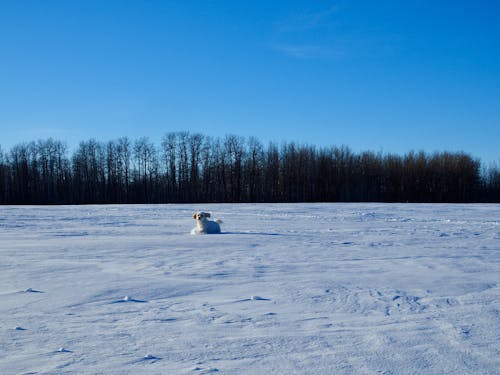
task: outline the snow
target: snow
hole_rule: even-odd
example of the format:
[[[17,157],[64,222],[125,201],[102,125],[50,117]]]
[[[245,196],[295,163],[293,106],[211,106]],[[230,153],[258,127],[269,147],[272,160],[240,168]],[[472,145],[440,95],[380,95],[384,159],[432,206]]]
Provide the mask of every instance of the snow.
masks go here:
[[[498,374],[500,370],[500,205],[328,204],[224,204],[216,205],[5,206],[1,207],[0,228],[0,374],[44,373],[170,374],[421,374]],[[191,236],[193,211],[208,211],[223,219],[221,235]]]

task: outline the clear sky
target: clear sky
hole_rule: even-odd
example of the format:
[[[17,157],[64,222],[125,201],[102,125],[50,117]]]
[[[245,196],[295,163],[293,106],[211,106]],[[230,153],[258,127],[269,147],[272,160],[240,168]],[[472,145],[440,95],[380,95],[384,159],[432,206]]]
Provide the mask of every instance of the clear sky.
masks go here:
[[[345,144],[355,151],[367,150],[402,153],[412,150],[439,151],[466,151],[488,163],[500,160],[500,1],[406,1],[306,0],[268,1],[207,0],[193,1],[115,0],[35,0],[0,1],[0,144],[5,151],[17,143],[51,137],[65,141],[71,149],[80,141],[92,138],[105,141],[124,136],[135,138],[146,136],[157,143],[165,132],[185,130],[212,136],[236,135],[255,136],[263,141],[294,141],[321,146]]]

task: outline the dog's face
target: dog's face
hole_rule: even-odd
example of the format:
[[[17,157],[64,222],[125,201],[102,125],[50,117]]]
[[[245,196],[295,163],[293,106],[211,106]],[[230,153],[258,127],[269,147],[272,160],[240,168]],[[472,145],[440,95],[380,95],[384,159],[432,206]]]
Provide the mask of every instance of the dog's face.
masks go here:
[[[206,219],[210,217],[210,213],[200,212],[198,212],[193,214],[193,219],[201,221],[205,221]]]

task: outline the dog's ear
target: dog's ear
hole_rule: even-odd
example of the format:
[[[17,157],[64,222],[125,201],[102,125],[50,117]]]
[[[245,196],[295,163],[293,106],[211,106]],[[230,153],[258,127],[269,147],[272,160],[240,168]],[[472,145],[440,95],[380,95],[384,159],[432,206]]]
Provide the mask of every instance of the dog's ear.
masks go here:
[[[207,217],[211,217],[210,213],[205,213],[206,218]]]

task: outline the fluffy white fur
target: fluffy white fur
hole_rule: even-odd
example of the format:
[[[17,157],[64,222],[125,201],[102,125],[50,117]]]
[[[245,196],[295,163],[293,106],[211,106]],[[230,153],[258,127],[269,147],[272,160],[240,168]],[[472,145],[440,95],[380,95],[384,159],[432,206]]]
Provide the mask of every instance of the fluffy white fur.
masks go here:
[[[196,222],[196,227],[192,229],[191,234],[212,234],[221,232],[220,225],[223,221],[216,219],[215,221],[209,220],[210,216],[210,213],[202,212],[198,212],[193,214],[193,218]]]

